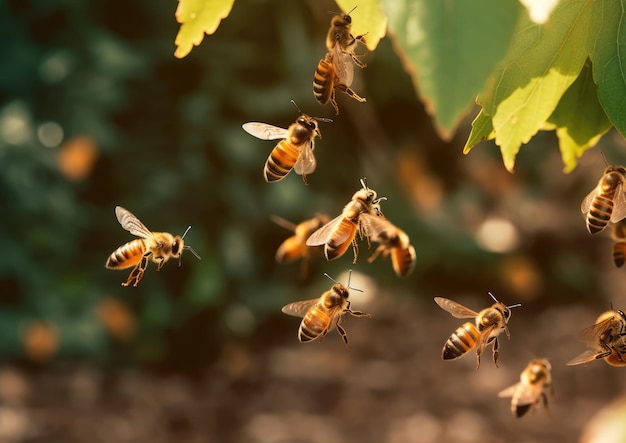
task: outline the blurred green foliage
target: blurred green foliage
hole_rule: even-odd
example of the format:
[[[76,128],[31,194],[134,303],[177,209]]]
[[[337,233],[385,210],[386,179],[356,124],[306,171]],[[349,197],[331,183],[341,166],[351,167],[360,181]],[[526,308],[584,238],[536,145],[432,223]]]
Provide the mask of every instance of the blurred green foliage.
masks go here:
[[[333,2],[255,1],[235,7],[216,33],[182,60],[174,59],[174,5],[150,1],[34,2],[14,0],[0,3],[1,40],[0,99],[0,355],[7,360],[87,359],[103,363],[144,364],[165,370],[201,371],[204,364],[217,358],[224,343],[235,340],[252,344],[296,339],[294,322],[279,312],[287,302],[316,297],[330,286],[322,272],[335,277],[350,268],[373,277],[380,289],[432,302],[432,295],[493,291],[502,301],[537,300],[539,304],[563,302],[597,294],[601,258],[610,261],[610,244],[588,237],[577,206],[602,173],[595,165],[591,175],[562,176],[552,151],[543,148],[556,142],[548,136],[535,137],[519,160],[516,176],[504,172],[494,148],[464,156],[460,153],[469,124],[447,143],[440,140],[413,90],[413,85],[386,38],[367,58],[368,68],[357,73],[354,89],[369,100],[362,105],[339,95],[340,116],[316,104],[312,92],[313,72],[325,52],[324,40]],[[269,220],[272,213],[297,223],[319,211],[337,216],[359,186],[361,176],[382,196],[385,215],[409,234],[418,254],[414,275],[398,280],[388,260],[366,263],[371,250],[362,241],[358,264],[352,265],[350,252],[336,262],[324,263],[316,256],[306,281],[298,281],[299,264],[276,265],[273,252],[289,233]],[[291,99],[307,114],[334,118],[334,123],[321,123],[322,139],[316,143],[317,171],[309,177],[308,188],[295,173],[271,186],[262,179],[262,167],[274,144],[251,137],[240,128],[245,121],[260,121],[286,127],[297,118]],[[127,207],[151,230],[181,234],[189,224],[193,226],[185,240],[202,256],[201,262],[184,253],[181,268],[172,259],[158,274],[151,262],[138,288],[120,286],[130,272],[104,269],[108,254],[134,237],[120,227],[113,212],[116,205]],[[520,236],[514,248],[500,253],[487,250],[474,237],[481,222],[493,216],[509,219]],[[69,155],[71,170],[85,173],[72,177],[62,165]],[[60,143],[53,142],[59,128],[63,131]]]

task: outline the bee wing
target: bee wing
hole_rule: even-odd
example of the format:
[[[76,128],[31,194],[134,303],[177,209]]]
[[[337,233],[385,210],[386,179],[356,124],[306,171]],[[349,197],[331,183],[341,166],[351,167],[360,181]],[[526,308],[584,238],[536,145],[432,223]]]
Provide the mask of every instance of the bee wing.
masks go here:
[[[571,366],[587,363],[597,359],[598,354],[599,355],[598,351],[588,350],[575,357],[565,364]]]
[[[115,210],[116,216],[119,222],[124,229],[128,231],[132,234],[136,236],[149,239],[153,237],[152,232],[146,228],[144,224],[133,214],[131,212],[120,206],[116,206]]]
[[[348,87],[352,85],[354,74],[354,66],[351,55],[343,52],[340,45],[336,44],[335,46],[334,63],[336,74],[339,83],[344,85]]]
[[[441,308],[450,313],[453,317],[462,319],[465,318],[475,318],[478,314],[478,313],[458,303],[446,298],[440,297],[435,297],[434,300]]]
[[[263,140],[268,140],[283,139],[287,137],[288,133],[287,129],[278,127],[270,124],[258,122],[249,122],[242,125],[242,128],[251,135]]]
[[[614,208],[610,220],[615,223],[619,222],[626,217],[626,194],[623,190],[622,183],[617,186],[614,202]]]
[[[487,346],[491,337],[492,337],[492,333],[498,326],[497,324],[493,324],[483,329],[480,333],[481,334],[476,344],[476,351],[478,355],[481,355]]]
[[[609,317],[600,322],[585,328],[578,333],[578,338],[582,341],[594,345],[598,343],[598,337],[605,333],[608,329],[612,328],[612,326],[614,319],[611,317]]]
[[[501,398],[513,397],[520,386],[522,384],[519,382],[506,388],[500,391],[497,395],[500,399]]]
[[[596,186],[583,200],[581,204],[581,209],[582,213],[586,214],[588,212],[593,201],[598,192],[598,187]]]
[[[343,215],[340,215],[335,218],[311,234],[306,241],[306,246],[318,246],[326,244],[334,230],[337,224],[341,223],[343,219]],[[337,243],[343,243],[345,239],[342,241],[338,239]]]
[[[310,174],[314,172],[316,168],[316,160],[313,152],[314,148],[314,143],[312,141],[305,144],[301,149],[300,155],[297,160],[294,166],[294,171],[299,175],[305,175]]]
[[[303,318],[309,310],[309,309],[319,302],[319,297],[314,299],[294,302],[284,306],[281,310],[284,313],[288,315]]]
[[[279,216],[272,214],[269,216],[272,221],[279,226],[291,231],[295,231],[297,225]]]
[[[380,234],[390,228],[394,228],[394,225],[387,219],[383,216],[374,215],[366,213],[362,213],[359,218],[359,222],[361,229],[362,234],[370,239],[371,241],[380,242]]]

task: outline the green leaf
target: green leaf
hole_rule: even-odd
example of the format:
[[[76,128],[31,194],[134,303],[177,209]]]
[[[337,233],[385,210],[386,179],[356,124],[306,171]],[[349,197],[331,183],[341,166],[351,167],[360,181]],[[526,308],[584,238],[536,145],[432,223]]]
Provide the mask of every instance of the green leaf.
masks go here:
[[[597,31],[601,25],[596,9],[590,7],[590,2],[563,2],[555,11],[551,19],[544,25],[533,24],[526,18],[522,20],[508,56],[495,73],[495,89],[480,97],[479,101],[493,118],[493,125],[496,135],[496,144],[500,146],[505,166],[509,171],[513,170],[516,156],[522,144],[528,142],[544,125],[557,106],[562,96],[578,76],[588,54],[592,51]]]
[[[496,65],[505,55],[519,16],[526,13],[517,0],[435,0],[381,0],[381,7],[389,19],[389,32],[395,47],[423,100],[427,110],[434,118],[437,130],[444,139],[449,139],[476,96],[485,86],[486,80]]]
[[[469,137],[464,147],[463,152],[465,154],[469,153],[470,150],[483,140],[492,140],[495,136],[492,124],[492,117],[487,115],[482,109],[472,123],[472,129]]]
[[[576,80],[563,96],[556,109],[547,122],[554,125],[559,140],[560,150],[565,167],[564,172],[571,172],[576,166],[578,158],[588,149],[596,144],[604,133],[610,129],[611,124],[598,100],[596,85],[593,82],[591,65],[587,63]]]
[[[229,14],[234,4],[234,0],[180,0],[176,12],[176,19],[181,25],[175,40],[177,48],[174,54],[176,58],[184,58],[192,50],[193,46],[197,46],[202,42],[205,33],[209,35],[213,34],[217,29],[222,19],[226,18]]]
[[[378,0],[363,0],[358,3],[358,7],[351,13],[352,21],[351,31],[353,35],[366,35],[366,46],[371,51],[375,50],[380,40],[386,35],[387,27],[387,18],[380,10]],[[354,0],[336,0],[337,4],[344,13],[346,13],[355,8],[355,4]]]
[[[601,103],[609,118],[621,134],[626,137],[626,29],[625,16],[626,2],[623,0],[603,1],[598,0],[593,2],[596,6],[594,10],[601,27],[591,59],[593,63],[593,78],[598,87],[598,95]]]

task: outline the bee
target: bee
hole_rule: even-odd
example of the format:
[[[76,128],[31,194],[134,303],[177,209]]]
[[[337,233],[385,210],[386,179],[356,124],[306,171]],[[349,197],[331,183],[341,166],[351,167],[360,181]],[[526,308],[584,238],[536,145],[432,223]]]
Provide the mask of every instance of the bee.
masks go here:
[[[497,362],[499,349],[498,336],[503,330],[510,339],[510,335],[507,325],[511,315],[511,308],[522,306],[519,304],[507,306],[497,300],[493,293],[488,293],[495,302],[491,307],[483,309],[478,313],[454,301],[441,297],[433,298],[437,304],[456,318],[475,318],[476,327],[470,322],[465,323],[454,331],[444,345],[442,352],[443,360],[449,360],[459,358],[475,347],[477,359],[477,369],[479,368],[481,354],[489,344],[493,343],[492,355],[495,366],[498,367]]]
[[[350,201],[344,207],[341,214],[311,234],[306,241],[306,246],[319,246],[324,245],[324,253],[327,260],[339,259],[347,250],[352,243],[354,255],[354,263],[356,263],[358,252],[358,247],[356,243],[356,236],[358,232],[363,237],[362,223],[364,219],[381,216],[379,201],[385,198],[377,198],[377,193],[373,190],[368,188],[364,179],[361,179],[362,188],[355,193]]]
[[[626,196],[623,190],[623,185],[626,180],[626,169],[621,166],[608,166],[598,184],[583,200],[581,206],[581,210],[586,215],[586,224],[588,231],[592,234],[598,233],[604,229],[610,220],[615,223],[626,217]]]
[[[498,393],[498,397],[503,398],[511,397],[511,412],[517,417],[521,417],[526,414],[529,410],[538,407],[542,402],[548,415],[551,416],[548,405],[548,393],[552,398],[554,395],[554,390],[552,385],[551,366],[547,359],[533,359],[528,364],[521,374],[519,382],[505,389]]]
[[[331,24],[326,39],[326,45],[329,52],[342,53],[349,54],[351,61],[362,69],[367,66],[358,59],[358,55],[353,52],[358,42],[365,44],[365,40],[364,35],[353,36],[350,31],[352,22],[350,14],[357,7],[355,7],[346,14],[342,13],[334,15],[331,20]]]
[[[361,97],[350,88],[353,80],[354,70],[350,55],[342,53],[338,55],[332,52],[328,52],[323,60],[319,61],[314,77],[313,86],[315,99],[322,105],[330,102],[338,116],[339,110],[335,95],[335,89],[338,89],[355,100],[362,103],[366,102],[366,98]]]
[[[355,311],[350,308],[351,303],[348,299],[349,295],[349,290],[360,290],[350,287],[350,275],[348,279],[348,285],[344,286],[331,278],[328,274],[323,274],[335,283],[330,289],[322,294],[319,298],[291,303],[282,308],[282,312],[292,316],[301,317],[302,319],[298,332],[299,341],[303,343],[310,342],[318,339],[322,340],[334,326],[340,334],[346,346],[350,347],[345,329],[340,324],[344,315],[349,314],[356,317],[371,317],[371,314],[359,311]]]
[[[382,215],[377,217],[367,217],[362,222],[362,227],[370,241],[379,243],[379,245],[373,254],[369,257],[368,262],[372,262],[381,254],[384,256],[391,255],[392,265],[396,275],[403,277],[409,275],[414,269],[416,257],[415,249],[410,243],[408,235],[403,231],[394,225]]]
[[[116,206],[115,211],[118,220],[122,227],[134,235],[140,237],[121,246],[112,253],[107,260],[105,266],[109,269],[125,269],[134,266],[126,282],[122,282],[122,286],[127,286],[134,282],[133,286],[137,286],[142,277],[150,259],[158,265],[157,270],[161,269],[165,262],[172,258],[178,258],[180,267],[181,254],[183,250],[189,250],[196,258],[201,259],[199,255],[189,246],[184,244],[184,238],[191,226],[187,228],[182,236],[177,236],[164,232],[150,232],[134,214],[120,206]]]
[[[571,366],[581,364],[585,364],[594,360],[603,359],[610,365],[615,366],[626,366],[626,316],[622,310],[610,310],[601,314],[597,319],[595,324],[584,329],[580,333],[578,338],[587,343],[593,348],[582,353],[568,362],[567,365]]]
[[[626,261],[626,220],[623,220],[614,224],[611,234],[612,237],[615,242],[613,246],[613,251],[612,251],[614,263],[618,268],[623,266]]]
[[[316,214],[313,218],[305,220],[296,225],[280,217],[275,216],[271,216],[272,220],[279,225],[294,232],[294,235],[289,237],[281,243],[276,252],[275,258],[278,263],[288,263],[296,260],[302,258],[301,273],[302,279],[306,276],[310,254],[310,249],[306,244],[307,238],[315,231],[327,223],[330,219],[326,214]]]
[[[312,173],[316,170],[316,160],[314,154],[314,140],[316,136],[322,138],[317,121],[332,122],[332,120],[318,117],[311,117],[302,113],[287,129],[278,127],[270,124],[257,122],[249,122],[242,125],[243,129],[250,134],[262,140],[272,140],[281,139],[271,152],[264,166],[264,175],[266,182],[270,183],[279,181],[285,178],[292,169],[303,178],[304,183],[308,184],[305,176]]]

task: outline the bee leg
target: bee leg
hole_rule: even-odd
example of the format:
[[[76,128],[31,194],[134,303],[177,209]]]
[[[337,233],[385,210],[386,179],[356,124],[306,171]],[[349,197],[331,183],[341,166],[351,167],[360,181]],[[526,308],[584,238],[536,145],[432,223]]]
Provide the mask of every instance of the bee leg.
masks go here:
[[[499,342],[497,336],[494,340],[492,358],[493,356],[493,360],[496,367],[499,367],[497,363],[498,356],[499,352]]]
[[[347,334],[344,328],[338,323],[337,322],[336,327],[342,338],[348,348],[351,348],[351,346],[350,346],[347,338]]]
[[[380,253],[384,251],[385,249],[384,245],[380,245],[376,250],[368,259],[368,263],[372,263],[380,254]]]
[[[335,97],[335,93],[334,88],[329,99],[329,100],[334,109],[336,113],[336,115],[339,115],[339,110],[337,102]]]
[[[337,84],[335,87],[340,90],[346,94],[350,97],[362,103],[366,102],[366,98],[361,97],[357,94],[350,88],[345,85],[341,84]]]
[[[370,318],[372,317],[370,313],[366,313],[361,311],[355,311],[348,309],[347,309],[343,312],[346,312],[356,317],[366,317]]]
[[[132,286],[136,287],[143,276],[143,275],[148,263],[148,259],[151,254],[150,251],[142,256],[140,261],[131,272],[126,282],[122,282],[122,286],[128,286],[134,280],[136,281]]]
[[[353,260],[353,264],[355,264],[357,263],[358,253],[358,245],[356,241],[356,239],[355,238],[352,242],[354,258]]]

